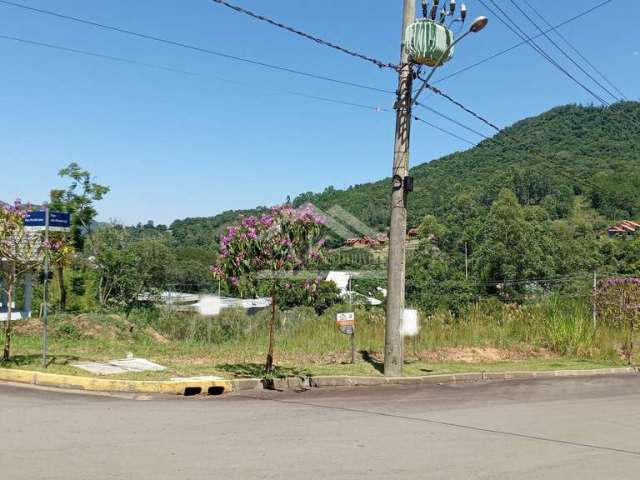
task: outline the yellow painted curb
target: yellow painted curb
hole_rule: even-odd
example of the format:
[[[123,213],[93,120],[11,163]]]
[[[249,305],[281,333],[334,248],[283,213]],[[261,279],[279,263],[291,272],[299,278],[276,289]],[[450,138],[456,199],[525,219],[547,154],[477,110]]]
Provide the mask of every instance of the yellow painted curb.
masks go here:
[[[0,369],[0,381],[23,383],[44,386],[91,391],[141,393],[159,393],[185,395],[192,395],[201,393],[217,395],[233,391],[233,383],[228,380],[188,380],[144,381],[90,377],[85,377],[12,369]]]

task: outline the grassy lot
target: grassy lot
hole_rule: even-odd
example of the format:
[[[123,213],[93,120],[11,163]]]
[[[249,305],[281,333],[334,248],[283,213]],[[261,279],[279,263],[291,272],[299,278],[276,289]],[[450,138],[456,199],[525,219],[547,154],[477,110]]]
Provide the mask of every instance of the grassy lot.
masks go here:
[[[406,375],[425,375],[462,372],[524,370],[588,369],[625,365],[621,356],[624,334],[601,326],[593,330],[589,307],[573,303],[552,303],[523,306],[504,305],[496,302],[473,306],[456,319],[448,313],[437,314],[423,321],[420,337],[405,341]],[[115,375],[108,378],[153,379],[206,374],[233,377],[262,376],[267,342],[266,330],[268,311],[247,315],[244,311],[226,310],[219,317],[212,319],[166,311],[137,311],[128,320],[117,314],[56,315],[50,321],[50,372],[80,375],[89,375],[71,365],[80,360],[103,361],[125,357],[129,352],[138,357],[143,357],[168,367],[168,371]],[[305,308],[280,313],[276,352],[277,375],[381,375],[384,338],[384,312],[380,309],[356,308],[358,361],[351,365],[349,339],[336,330],[334,320],[336,311],[343,311],[345,307],[334,307],[321,316]],[[41,323],[37,320],[15,323],[11,361],[0,363],[2,367],[41,370]]]

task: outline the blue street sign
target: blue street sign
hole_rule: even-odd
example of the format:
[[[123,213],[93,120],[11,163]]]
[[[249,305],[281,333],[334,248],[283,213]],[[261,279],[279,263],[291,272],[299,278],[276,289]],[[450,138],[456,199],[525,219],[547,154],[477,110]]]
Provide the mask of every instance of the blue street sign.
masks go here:
[[[55,228],[70,228],[70,214],[65,212],[49,211],[49,226]]]
[[[24,221],[24,227],[46,227],[46,222],[45,211],[29,211]]]
[[[70,214],[66,212],[49,211],[49,230],[54,231],[68,231],[70,227]],[[47,225],[46,218],[46,211],[42,210],[40,211],[33,211],[27,212],[27,216],[24,220],[24,227],[30,230],[45,230]]]

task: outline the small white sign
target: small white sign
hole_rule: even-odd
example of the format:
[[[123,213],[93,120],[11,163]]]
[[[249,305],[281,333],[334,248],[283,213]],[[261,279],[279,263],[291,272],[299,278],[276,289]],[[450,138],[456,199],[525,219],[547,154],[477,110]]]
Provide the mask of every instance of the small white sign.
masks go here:
[[[402,320],[402,324],[400,330],[401,335],[410,337],[417,336],[419,332],[419,328],[418,311],[414,309],[405,309],[403,313]]]
[[[338,313],[337,316],[337,322],[341,323],[342,322],[352,322],[356,319],[355,318],[354,312],[348,312],[344,313]]]
[[[341,333],[348,335],[353,335],[355,331],[355,316],[354,312],[347,312],[343,313],[338,313],[336,322],[337,326]]]

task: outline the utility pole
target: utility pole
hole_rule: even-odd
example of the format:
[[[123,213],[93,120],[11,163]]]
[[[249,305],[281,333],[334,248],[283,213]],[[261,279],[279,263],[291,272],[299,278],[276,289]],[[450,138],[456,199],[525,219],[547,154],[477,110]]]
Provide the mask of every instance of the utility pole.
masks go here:
[[[43,293],[43,347],[42,356],[43,368],[48,368],[48,359],[47,361],[48,353],[48,293],[49,261],[50,263],[49,254],[49,225],[50,227],[49,219],[50,215],[49,206],[48,203],[45,207],[45,255],[44,270]]]
[[[469,277],[468,266],[468,245],[466,241],[465,244],[465,278],[467,281]]]
[[[597,327],[597,308],[595,296],[597,289],[597,271],[594,270],[593,279],[593,295],[592,316],[592,320],[594,331]]]
[[[408,53],[405,47],[405,31],[416,18],[416,0],[404,0],[401,36],[401,49],[399,69],[399,80],[396,104],[396,120],[394,154],[392,177],[391,210],[388,261],[388,284],[385,341],[384,372],[385,376],[401,376],[403,368],[403,338],[400,331],[405,302],[405,249],[407,216],[406,205],[407,193],[404,182],[408,172],[411,118],[412,68],[408,60]]]

